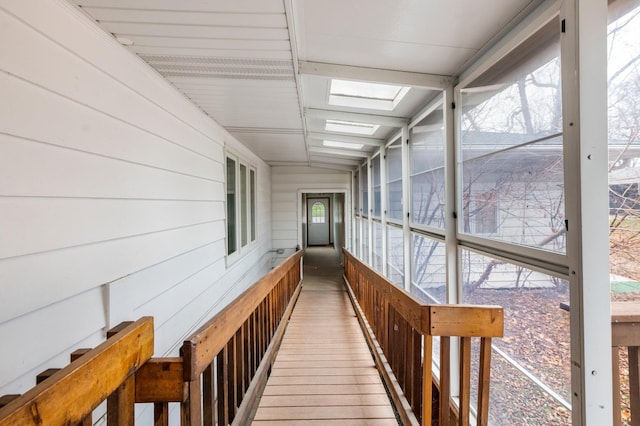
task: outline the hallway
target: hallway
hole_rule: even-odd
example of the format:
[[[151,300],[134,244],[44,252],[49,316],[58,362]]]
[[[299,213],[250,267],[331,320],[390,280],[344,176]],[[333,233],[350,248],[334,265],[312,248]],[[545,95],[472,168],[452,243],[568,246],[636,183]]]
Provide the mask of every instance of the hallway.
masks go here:
[[[310,247],[305,250],[303,288],[292,315],[254,420],[255,425],[297,424],[312,425],[397,425],[398,423],[344,287],[338,255],[332,247]]]

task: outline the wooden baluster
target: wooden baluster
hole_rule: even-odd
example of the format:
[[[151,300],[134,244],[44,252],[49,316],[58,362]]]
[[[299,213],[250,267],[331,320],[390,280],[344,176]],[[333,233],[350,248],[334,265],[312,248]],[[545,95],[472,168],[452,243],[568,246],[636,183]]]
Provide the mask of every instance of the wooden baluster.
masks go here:
[[[423,356],[423,363],[422,388],[422,424],[425,425],[431,424],[432,414],[432,335],[424,335]]]
[[[251,381],[254,375],[252,370],[251,355],[251,343],[250,318],[242,325],[243,331],[243,362],[244,382],[243,395],[245,395],[249,387]]]
[[[202,378],[203,388],[202,392],[203,408],[203,422],[204,426],[211,426],[215,425],[215,393],[214,389],[215,379],[215,371],[214,364],[210,363],[202,374]]]
[[[449,425],[450,419],[450,409],[451,387],[450,380],[451,376],[450,371],[450,336],[440,336],[440,379],[439,402],[438,408],[439,418],[439,424],[444,425]]]
[[[40,373],[36,376],[36,384],[40,384],[41,383],[52,376],[56,373],[62,369],[59,368],[50,368]]]
[[[227,344],[227,362],[226,367],[227,373],[226,378],[228,389],[227,395],[228,405],[228,415],[229,423],[232,423],[235,416],[236,409],[235,398],[236,387],[235,376],[235,342],[234,344],[235,334]]]
[[[620,408],[621,408],[620,381],[619,356],[619,347],[613,345],[612,350],[612,378],[613,400],[613,426],[621,426],[622,422]]]
[[[492,338],[480,338],[480,353],[478,385],[477,421],[477,426],[484,426],[488,425],[489,398],[490,382],[491,345]]]
[[[640,425],[640,365],[639,348],[636,346],[628,346],[629,379],[630,405],[631,415],[631,420],[632,426]]]
[[[413,382],[413,395],[412,408],[419,421],[422,414],[422,397],[423,393],[422,386],[423,369],[422,358],[422,336],[417,330],[413,330],[413,372],[412,376]]]
[[[107,426],[125,425],[129,424],[133,425],[134,421],[135,389],[135,376],[131,376],[111,395],[107,399]],[[134,322],[130,321],[124,321],[107,331],[106,337],[108,339],[114,336],[128,326]]]
[[[460,337],[460,382],[459,415],[458,424],[461,426],[469,426],[470,402],[470,380],[471,358],[471,337]]]
[[[120,386],[116,391],[107,398],[107,426],[119,426],[134,425],[135,411],[134,412],[135,400],[135,375],[130,375]]]
[[[168,426],[169,422],[169,414],[168,403],[154,403],[154,426]],[[81,426],[85,426],[84,422]]]
[[[0,408],[4,407],[12,401],[21,396],[20,394],[5,394],[7,395],[0,396]]]
[[[229,424],[228,388],[228,370],[226,364],[226,360],[228,355],[226,346],[216,357],[217,369],[217,385],[218,419],[218,423],[225,426]]]
[[[244,375],[243,371],[244,361],[243,357],[244,351],[243,345],[244,343],[244,339],[242,327],[236,332],[235,339],[235,347],[234,351],[235,359],[234,367],[235,372],[236,394],[235,400],[236,402],[235,407],[239,408],[244,395],[244,391],[245,387],[244,382]]]

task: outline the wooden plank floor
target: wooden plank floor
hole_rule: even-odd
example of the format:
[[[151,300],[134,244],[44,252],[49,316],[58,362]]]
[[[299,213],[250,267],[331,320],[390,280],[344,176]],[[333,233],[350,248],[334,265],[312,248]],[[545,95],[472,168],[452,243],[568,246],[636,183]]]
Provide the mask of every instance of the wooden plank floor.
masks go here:
[[[303,288],[287,329],[280,349],[254,419],[254,425],[398,425],[394,413],[347,295],[343,288],[339,274],[327,274],[315,276],[305,271]]]

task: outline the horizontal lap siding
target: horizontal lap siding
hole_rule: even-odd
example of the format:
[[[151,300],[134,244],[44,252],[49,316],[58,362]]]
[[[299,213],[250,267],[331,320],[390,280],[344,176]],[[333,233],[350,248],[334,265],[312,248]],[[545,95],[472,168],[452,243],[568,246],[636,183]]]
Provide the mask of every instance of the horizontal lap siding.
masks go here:
[[[185,98],[140,59],[132,55],[66,1],[28,2],[6,1],[0,7],[0,94],[0,257],[0,342],[0,394],[23,392],[34,384],[34,374],[48,367],[60,367],[67,363],[69,352],[80,346],[94,346],[104,339],[105,330],[121,321],[153,314],[156,327],[156,355],[175,354],[184,337],[228,303],[268,270],[271,263],[270,168]],[[257,238],[232,265],[227,265],[224,178],[225,145],[237,152],[256,170],[258,206]]]
[[[347,191],[347,198],[350,198],[348,192],[350,190],[351,176],[350,172],[339,171],[307,167],[272,167],[272,211],[273,247],[289,249],[297,245],[302,231],[298,229],[298,218],[303,214],[302,207],[298,205],[298,192],[301,190],[305,192],[324,192]]]

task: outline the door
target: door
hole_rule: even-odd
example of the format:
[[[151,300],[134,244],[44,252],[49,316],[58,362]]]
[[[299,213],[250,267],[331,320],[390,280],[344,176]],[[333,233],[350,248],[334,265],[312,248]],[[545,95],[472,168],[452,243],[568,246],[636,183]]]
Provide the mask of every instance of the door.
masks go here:
[[[330,241],[330,213],[329,198],[308,198],[307,201],[307,243],[309,246],[316,245],[328,245]]]

